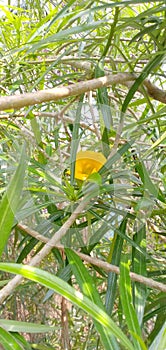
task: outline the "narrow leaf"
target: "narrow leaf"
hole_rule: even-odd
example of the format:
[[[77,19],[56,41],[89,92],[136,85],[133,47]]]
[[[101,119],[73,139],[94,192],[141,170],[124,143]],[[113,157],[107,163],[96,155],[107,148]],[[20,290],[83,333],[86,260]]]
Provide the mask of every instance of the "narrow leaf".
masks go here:
[[[141,332],[135,310],[133,306],[132,299],[131,282],[129,274],[129,265],[127,260],[127,256],[125,256],[123,261],[121,261],[120,270],[120,297],[122,305],[123,310],[128,328],[133,340],[134,345],[134,349],[137,350],[146,349],[145,343],[144,345],[141,335]]]
[[[106,308],[109,315],[111,316],[116,295],[117,285],[117,274],[116,274],[113,272],[109,272],[108,275],[107,285],[106,298]],[[114,265],[119,266],[120,262],[121,255],[123,244],[124,238],[116,233],[115,234],[115,239],[112,243],[113,245],[112,250],[112,256],[109,262]],[[125,235],[127,221],[125,218],[120,225],[119,230],[121,232]]]
[[[30,43],[30,47],[28,51],[28,53],[31,53],[35,51],[36,50],[40,49],[40,48],[53,42],[61,41],[65,41],[73,35],[81,33],[95,29],[98,27],[106,25],[106,22],[104,21],[97,21],[89,24],[85,24],[80,26],[74,26],[71,28],[64,30],[62,30],[59,32],[47,37],[47,38],[40,40],[39,40],[37,44],[34,44]],[[22,47],[23,51],[27,45]]]
[[[24,350],[24,348],[20,345],[19,344],[11,334],[1,327],[0,328],[0,343],[4,348],[6,350]]]
[[[138,244],[141,248],[145,250],[145,255],[141,254],[135,247],[132,247],[132,259],[133,263],[132,264],[133,268],[133,272],[143,276],[146,276],[146,248],[145,244],[146,240],[146,229],[144,224],[141,229],[137,232],[135,234],[133,238],[136,244]],[[147,294],[147,289],[145,285],[141,283],[137,282],[133,282],[133,294],[134,304],[138,319],[140,327],[141,327],[144,314],[144,311]]]
[[[85,267],[78,255],[73,252],[73,251],[69,249],[65,249],[66,254],[68,258],[72,270],[76,278],[76,280],[79,285],[81,290],[84,295],[88,296],[92,301],[102,309],[104,310],[104,307],[99,294],[95,286],[93,279]],[[118,343],[116,342],[114,337],[110,333],[107,329],[103,328],[101,324],[100,324],[94,320],[94,324],[101,337],[102,342],[106,350],[107,348],[114,350],[119,349]]]
[[[54,327],[46,325],[37,324],[29,322],[25,322],[12,320],[0,319],[0,326],[1,326],[7,330],[5,331],[12,332],[17,332],[36,333],[43,333],[51,331],[53,331],[57,328],[55,327]]]
[[[158,199],[165,203],[165,197],[162,193],[160,189],[153,183],[145,166],[143,162],[139,161],[140,162],[136,162],[136,170],[140,176],[141,179],[143,183],[144,189],[147,189],[150,193],[150,194],[154,196],[155,199]]]
[[[99,108],[100,113],[104,122],[104,127],[102,133],[102,151],[106,158],[108,156],[110,152],[109,137],[109,131],[111,127],[112,123],[112,119],[111,110],[109,104],[108,92],[106,87],[102,87],[97,90],[97,100]],[[103,62],[100,61],[95,70],[95,76],[96,78],[101,77],[105,75],[104,69]]]
[[[161,136],[159,139],[158,138],[156,142],[154,142],[154,143],[148,150],[145,154],[146,157],[148,155],[152,152],[150,151],[154,151],[154,149],[158,147],[162,142],[165,142],[166,138],[166,130]]]
[[[166,348],[166,322],[165,322],[162,328],[158,334],[157,335],[153,342],[149,348],[149,350],[154,350],[158,349],[161,350],[165,350]]]
[[[159,54],[151,59],[142,71],[142,72],[136,80],[130,89],[126,97],[122,106],[122,112],[125,113],[132,98],[134,94],[138,89],[141,84],[147,77],[155,67],[156,67],[160,64],[163,59],[165,55],[165,54],[161,53],[163,54]]]
[[[0,270],[12,273],[19,274],[27,278],[43,285],[47,288],[52,289],[69,300],[76,305],[81,308],[97,321],[104,327],[114,335],[127,350],[134,350],[133,345],[126,336],[121,330],[103,310],[94,303],[87,297],[81,293],[75,290],[75,289],[59,278],[49,273],[38,268],[26,265],[19,264],[5,263],[0,263]]]
[[[23,148],[19,164],[14,175],[10,181],[10,182],[0,204],[0,255],[1,255],[3,251],[9,237],[14,221],[14,215],[16,212],[17,208],[19,204],[21,193],[23,186],[24,177],[26,164],[25,150]]]
[[[70,163],[70,182],[72,186],[74,182],[75,168],[75,164],[76,156],[80,139],[79,133],[81,116],[82,102],[83,102],[84,94],[80,97],[79,102],[80,100],[80,102],[76,111],[76,116],[75,121],[73,127],[72,137],[71,146]]]
[[[115,164],[122,156],[123,155],[127,152],[132,145],[134,141],[130,141],[130,143],[127,142],[126,144],[119,148],[117,152],[109,159],[107,161],[104,165],[99,171],[100,174],[103,175],[104,175],[111,171],[110,170],[113,164]]]

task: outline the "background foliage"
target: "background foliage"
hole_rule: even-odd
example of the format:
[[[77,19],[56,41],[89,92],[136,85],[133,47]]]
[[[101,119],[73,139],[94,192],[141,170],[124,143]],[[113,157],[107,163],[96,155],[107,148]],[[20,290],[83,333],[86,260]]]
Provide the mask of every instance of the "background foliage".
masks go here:
[[[166,204],[165,197],[166,185],[165,174],[166,168],[165,93],[166,8],[165,1],[58,1],[37,1],[14,1],[0,6],[0,23],[1,97],[23,94],[63,86],[70,87],[76,83],[112,74],[114,78],[120,73],[125,73],[126,81],[79,95],[50,102],[40,103],[20,109],[1,111],[0,118],[0,221],[1,285],[0,298],[1,302],[0,343],[4,349],[140,349],[161,350],[166,348],[165,318],[165,282]],[[108,160],[100,172],[84,183],[74,180],[74,167],[77,149],[86,149],[103,153]],[[40,259],[44,244],[65,226],[64,237]],[[27,278],[13,283],[13,274],[19,274]],[[142,83],[147,77],[153,85],[153,91]],[[81,202],[82,209],[71,222],[71,217]],[[112,265],[120,268],[120,278],[117,270],[110,269]],[[129,271],[141,276],[135,280]],[[133,73],[134,83],[126,76]],[[40,268],[32,267],[40,263]],[[145,281],[144,277],[153,278]],[[33,264],[34,256],[37,263]]]

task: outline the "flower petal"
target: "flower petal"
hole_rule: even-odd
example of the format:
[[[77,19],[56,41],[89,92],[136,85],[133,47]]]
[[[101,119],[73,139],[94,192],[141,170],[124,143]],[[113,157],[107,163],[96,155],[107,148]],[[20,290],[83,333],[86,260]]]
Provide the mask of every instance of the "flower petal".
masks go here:
[[[103,154],[99,152],[89,151],[79,151],[76,156],[75,173],[75,178],[84,181],[90,175],[99,171],[100,168],[105,164],[106,160],[106,159]]]

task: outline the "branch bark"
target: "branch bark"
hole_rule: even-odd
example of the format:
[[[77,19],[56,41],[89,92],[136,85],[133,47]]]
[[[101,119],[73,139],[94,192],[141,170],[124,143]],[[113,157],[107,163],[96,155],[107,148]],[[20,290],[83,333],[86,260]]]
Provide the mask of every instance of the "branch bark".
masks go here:
[[[153,84],[149,81],[151,80],[146,79],[144,82],[144,86],[145,86],[150,97],[163,103],[166,104],[166,91],[164,91],[158,88]]]
[[[111,85],[116,84],[120,84],[126,86],[130,88],[132,84],[131,83],[137,78],[137,74],[125,73],[120,73],[112,74],[106,71],[106,76],[95,79],[88,80],[74,84],[69,85],[51,89],[43,90],[31,93],[27,93],[20,95],[16,95],[6,96],[0,97],[0,111],[4,111],[8,109],[18,109],[29,106],[39,104],[46,102],[55,101],[72,96],[78,96],[83,93],[97,89],[102,87]],[[148,95],[154,99],[163,103],[166,104],[166,91],[160,89],[155,85],[151,83],[149,79],[145,79],[143,84],[146,89]],[[71,66],[77,69],[83,69],[87,75],[91,75],[92,71],[92,65],[90,62],[77,60],[66,58],[65,57],[64,61]],[[40,61],[30,61],[30,63],[40,64]],[[138,91],[141,92],[141,90]]]
[[[75,250],[74,250],[77,255],[83,260],[91,264],[103,269],[108,272],[113,272],[117,274],[120,274],[120,270],[118,266],[113,265],[101,260],[82,253]],[[130,276],[133,281],[136,281],[146,285],[151,288],[162,291],[162,292],[166,292],[166,285],[160,282],[158,282],[154,280],[132,272],[130,272]],[[44,243],[46,243],[50,240],[48,238],[42,235],[36,231],[32,229],[31,230],[28,226],[21,224],[16,225],[19,229],[40,241]],[[60,244],[59,243],[56,247],[63,250],[64,246]]]
[[[59,87],[51,89],[36,91],[38,92],[27,93],[20,95],[4,96],[0,98],[0,111],[11,109],[19,109],[24,107],[51,101],[56,101],[65,98],[73,96],[81,95],[83,93],[96,89],[114,84],[121,84],[127,81],[134,81],[135,79],[134,74],[123,73],[119,73],[115,75],[110,75],[73,84],[67,86]]]
[[[45,257],[49,254],[53,247],[55,247],[61,239],[67,232],[78,216],[85,208],[88,202],[85,197],[84,200],[82,200],[66,222],[63,225],[53,236],[50,240],[48,240],[44,247],[32,258],[29,264],[31,266],[38,266]],[[13,291],[22,281],[23,277],[19,275],[16,275],[5,287],[0,290],[0,303],[2,303]]]

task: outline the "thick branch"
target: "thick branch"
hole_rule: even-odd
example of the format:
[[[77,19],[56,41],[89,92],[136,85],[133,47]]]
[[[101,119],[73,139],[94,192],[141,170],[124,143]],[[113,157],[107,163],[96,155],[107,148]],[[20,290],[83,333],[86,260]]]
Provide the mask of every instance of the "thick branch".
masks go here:
[[[31,93],[27,93],[20,95],[4,96],[0,98],[0,111],[11,109],[19,109],[23,107],[39,104],[44,102],[55,101],[72,96],[80,95],[85,92],[89,91],[114,84],[121,84],[127,81],[134,81],[135,77],[131,74],[125,73],[119,73],[115,75],[110,75],[102,77],[95,79],[89,80],[66,86],[54,88],[52,89],[42,90],[35,92]]]
[[[150,97],[163,103],[166,104],[166,91],[164,91],[158,88],[147,79],[144,82],[144,86],[145,86]]]

